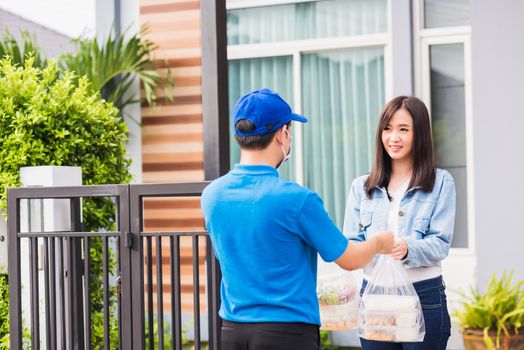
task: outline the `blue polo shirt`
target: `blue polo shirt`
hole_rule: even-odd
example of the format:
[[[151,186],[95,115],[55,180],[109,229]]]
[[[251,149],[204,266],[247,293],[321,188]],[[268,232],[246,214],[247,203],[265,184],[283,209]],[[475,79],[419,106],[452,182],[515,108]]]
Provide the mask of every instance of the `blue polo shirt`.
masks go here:
[[[275,168],[264,165],[237,165],[232,171],[211,183],[202,194],[201,205],[215,253],[220,262],[222,272],[220,316],[225,320],[236,322],[299,322],[320,325],[319,308],[316,296],[317,251],[325,261],[330,262],[340,257],[347,247],[348,241],[329,217],[319,196],[314,192],[295,183],[282,180]]]

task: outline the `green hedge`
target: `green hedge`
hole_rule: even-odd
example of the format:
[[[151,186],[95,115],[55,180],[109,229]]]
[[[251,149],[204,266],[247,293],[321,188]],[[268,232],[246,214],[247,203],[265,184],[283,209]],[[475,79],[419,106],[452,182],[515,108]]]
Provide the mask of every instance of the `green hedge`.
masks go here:
[[[73,83],[74,75],[68,72],[60,76],[57,66],[51,62],[43,69],[32,66],[32,60],[26,61],[25,67],[14,66],[9,59],[2,59],[0,63],[0,145],[0,201],[0,209],[6,209],[6,188],[20,186],[19,168],[25,166],[56,165],[81,166],[84,184],[104,184],[127,183],[131,178],[129,170],[130,162],[125,153],[125,143],[127,139],[127,128],[116,108],[88,90],[89,83],[87,79],[81,78],[77,86]]]
[[[9,349],[9,305],[8,300],[9,296],[7,275],[0,275],[0,349]]]

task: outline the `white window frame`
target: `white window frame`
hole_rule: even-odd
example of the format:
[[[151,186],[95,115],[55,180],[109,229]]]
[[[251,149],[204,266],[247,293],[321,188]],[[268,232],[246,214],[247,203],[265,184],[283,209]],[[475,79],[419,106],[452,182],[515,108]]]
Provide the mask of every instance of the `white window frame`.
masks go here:
[[[257,7],[261,7],[279,5],[287,4],[300,3],[317,1],[319,0],[226,0],[226,10],[239,9]]]
[[[472,84],[471,55],[471,26],[441,27],[443,28],[424,28],[424,0],[418,0],[414,2],[413,16],[415,65],[415,92],[426,104],[431,115],[430,55],[429,53],[431,45],[452,44],[463,44],[464,50],[465,115],[466,159],[467,194],[468,244],[467,248],[450,248],[450,256],[455,257],[471,257],[475,256],[475,233],[474,162],[473,124],[472,109],[472,95],[471,88]]]
[[[293,61],[293,91],[294,95],[293,110],[297,113],[302,113],[301,69],[301,55],[303,54],[337,50],[371,48],[384,48],[384,91],[386,101],[390,99],[392,87],[391,78],[392,74],[391,57],[391,31],[389,27],[391,20],[391,0],[387,0],[388,20],[388,32],[383,33],[337,37],[276,42],[253,44],[231,45],[227,47],[227,56],[228,60],[286,56],[291,56]],[[296,145],[295,160],[295,182],[304,185],[303,152],[303,138],[302,123],[294,123],[294,141]],[[315,1],[319,0],[228,0],[226,4],[227,9],[237,9],[264,6],[268,6]]]

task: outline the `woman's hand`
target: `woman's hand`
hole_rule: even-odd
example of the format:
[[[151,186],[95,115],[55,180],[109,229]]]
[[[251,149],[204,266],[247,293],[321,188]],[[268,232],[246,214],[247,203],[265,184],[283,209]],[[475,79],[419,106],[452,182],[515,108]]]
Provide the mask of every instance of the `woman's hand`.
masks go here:
[[[400,260],[404,258],[407,255],[408,251],[408,246],[405,240],[401,238],[397,238],[395,241],[390,257],[396,260]]]

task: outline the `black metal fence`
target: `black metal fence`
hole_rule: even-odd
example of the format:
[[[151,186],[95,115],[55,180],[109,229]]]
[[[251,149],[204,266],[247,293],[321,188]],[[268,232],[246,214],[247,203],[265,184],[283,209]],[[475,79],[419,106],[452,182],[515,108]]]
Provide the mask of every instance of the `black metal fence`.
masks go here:
[[[202,343],[200,260],[199,244],[205,240],[206,300],[207,328],[209,349],[219,349],[219,334],[220,320],[218,316],[220,272],[208,235],[204,230],[167,232],[144,231],[144,199],[163,197],[199,197],[207,183],[140,185],[121,185],[8,189],[9,278],[10,298],[10,343],[13,350],[22,349],[26,340],[33,349],[67,349],[114,348],[116,343],[120,349],[182,349],[181,256],[180,237],[190,237],[192,242],[193,336],[195,349],[201,349]],[[114,222],[116,229],[112,231],[85,232],[82,222],[82,198],[110,197],[115,208]],[[69,227],[59,230],[46,230],[42,214],[39,228],[30,224],[22,231],[22,220],[29,220],[32,203],[38,203],[43,214],[45,199],[59,199],[68,203]],[[93,310],[92,279],[101,279],[101,310]],[[96,344],[93,340],[94,312],[102,315],[103,334]],[[22,291],[29,286],[30,315],[22,314]],[[94,262],[91,254],[94,247],[101,250],[98,255],[102,265],[101,277],[93,272],[100,262],[98,258]],[[168,247],[168,282],[165,279],[163,252]],[[25,336],[23,318],[29,318],[30,337]],[[166,310],[164,297],[166,285],[169,290],[170,307]],[[117,328],[118,340],[112,339],[112,327]],[[22,203],[28,215],[21,215]],[[166,331],[171,337],[165,337]]]

